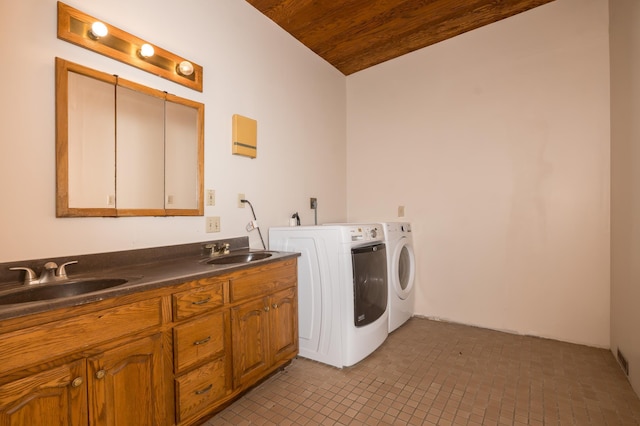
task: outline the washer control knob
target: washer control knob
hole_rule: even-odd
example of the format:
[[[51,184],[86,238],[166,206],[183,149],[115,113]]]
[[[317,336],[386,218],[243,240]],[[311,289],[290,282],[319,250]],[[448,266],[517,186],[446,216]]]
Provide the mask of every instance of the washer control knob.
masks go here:
[[[371,238],[376,238],[377,236],[377,229],[375,228],[371,230],[370,233]]]

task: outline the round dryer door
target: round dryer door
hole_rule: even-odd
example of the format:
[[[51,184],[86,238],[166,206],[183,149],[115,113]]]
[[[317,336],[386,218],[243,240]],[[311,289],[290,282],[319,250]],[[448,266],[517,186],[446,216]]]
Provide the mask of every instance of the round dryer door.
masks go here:
[[[415,258],[413,248],[407,238],[401,238],[398,243],[395,249],[392,267],[393,268],[392,277],[393,277],[391,285],[399,298],[406,299],[413,289],[415,274]]]

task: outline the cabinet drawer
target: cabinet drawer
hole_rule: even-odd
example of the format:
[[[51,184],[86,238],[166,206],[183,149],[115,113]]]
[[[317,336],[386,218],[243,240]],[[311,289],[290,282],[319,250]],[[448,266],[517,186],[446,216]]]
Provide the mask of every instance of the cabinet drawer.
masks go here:
[[[209,410],[214,403],[227,394],[226,381],[226,370],[225,366],[226,360],[224,357],[199,368],[176,379],[176,398],[178,406],[176,410],[178,423],[201,411]]]
[[[161,324],[162,318],[160,298],[129,304],[116,307],[24,329],[0,335],[0,373],[8,371],[15,368],[37,363],[73,353],[85,348]]]
[[[282,289],[295,286],[297,281],[296,260],[291,260],[280,263],[271,264],[269,268],[264,268],[252,274],[232,279],[230,285],[230,298],[233,302],[245,299],[256,297]]]
[[[179,373],[200,362],[208,358],[219,356],[224,354],[225,329],[228,322],[225,318],[229,315],[225,312],[215,313],[202,318],[189,321],[187,323],[174,327],[173,331],[174,341],[174,360],[176,373]]]
[[[223,282],[210,279],[203,279],[196,282],[202,286],[182,292],[174,294],[172,298],[173,305],[174,319],[178,320],[190,317],[224,305],[223,286]]]

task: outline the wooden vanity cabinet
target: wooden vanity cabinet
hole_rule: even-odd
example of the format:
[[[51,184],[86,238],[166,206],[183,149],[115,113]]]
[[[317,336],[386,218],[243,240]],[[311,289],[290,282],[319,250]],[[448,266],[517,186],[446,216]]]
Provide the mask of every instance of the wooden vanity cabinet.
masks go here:
[[[295,258],[245,268],[222,276],[206,278],[81,305],[5,320],[0,323],[0,425],[85,426],[168,426],[172,425],[187,426],[197,424],[221,409],[252,386],[296,356],[298,349],[297,314],[297,262]]]
[[[166,414],[164,384],[166,380],[163,369],[162,350],[160,346],[161,334],[151,336],[125,343],[96,356],[45,370],[0,386],[0,425],[122,425],[168,425]]]
[[[225,291],[229,283],[212,277],[195,282],[193,288],[173,295],[173,316],[176,321],[188,319],[179,323],[173,327],[175,386],[176,404],[176,419],[178,424],[191,424],[193,420],[224,402],[233,392],[231,381],[231,351],[228,307],[223,309]]]
[[[74,362],[55,367],[49,368],[22,378],[0,385],[0,425],[33,425],[50,426],[73,425],[88,425],[87,392],[86,381],[82,378],[86,377],[86,360],[79,360]]]
[[[152,327],[161,325],[161,299],[154,298],[36,325],[0,335],[3,344],[0,349],[0,425],[169,425],[173,423],[168,417],[167,379],[170,375],[162,345],[162,333]],[[27,370],[12,372],[10,367],[21,364],[29,366]],[[70,310],[60,310],[56,314],[69,315]]]
[[[234,361],[234,387],[241,387],[254,381],[265,373],[270,365],[269,352],[269,342],[268,338],[269,332],[268,298],[259,298],[232,308],[232,324],[233,348],[235,356]]]
[[[88,358],[87,363],[87,379],[90,425],[102,425],[106,426],[117,425],[167,425],[172,423],[167,415],[167,408],[165,403],[167,376],[165,372],[162,345],[162,334],[157,334],[123,343],[98,355]]]
[[[280,363],[288,361],[297,355],[298,351],[298,325],[297,296],[297,288],[293,287],[276,293],[270,298],[270,343],[273,359],[273,363]]]
[[[298,353],[297,301],[296,260],[265,269],[230,280],[231,297],[234,302],[242,302],[231,308],[232,327],[234,388],[245,388],[254,384],[263,377],[292,359]]]

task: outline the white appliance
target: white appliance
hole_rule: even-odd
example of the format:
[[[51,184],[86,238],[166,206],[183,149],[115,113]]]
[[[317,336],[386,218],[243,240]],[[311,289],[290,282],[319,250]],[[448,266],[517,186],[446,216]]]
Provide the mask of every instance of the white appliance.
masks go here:
[[[389,318],[388,331],[392,332],[403,324],[413,315],[415,299],[415,257],[413,247],[413,242],[410,223],[401,222],[381,223],[384,233],[387,253],[388,269],[389,309]]]
[[[388,334],[388,297],[386,252],[381,224],[345,224],[339,225],[304,226],[269,228],[270,249],[279,251],[300,252],[298,267],[299,354],[304,357],[341,368],[355,364],[370,354],[383,343]]]

